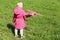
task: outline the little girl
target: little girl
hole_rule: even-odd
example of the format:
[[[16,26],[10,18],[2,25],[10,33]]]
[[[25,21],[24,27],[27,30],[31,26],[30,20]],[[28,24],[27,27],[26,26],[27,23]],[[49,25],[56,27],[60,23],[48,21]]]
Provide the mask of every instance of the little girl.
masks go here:
[[[21,2],[17,3],[17,7],[14,8],[14,13],[13,22],[15,22],[15,37],[19,36],[18,35],[18,30],[20,30],[20,32],[21,38],[25,37],[23,35],[23,31],[26,25],[24,19],[28,17],[33,16],[35,14],[39,15],[40,17],[41,15],[42,14],[37,14],[37,13],[30,10],[29,9],[29,14],[26,14],[24,10],[23,9],[23,4],[24,3]]]

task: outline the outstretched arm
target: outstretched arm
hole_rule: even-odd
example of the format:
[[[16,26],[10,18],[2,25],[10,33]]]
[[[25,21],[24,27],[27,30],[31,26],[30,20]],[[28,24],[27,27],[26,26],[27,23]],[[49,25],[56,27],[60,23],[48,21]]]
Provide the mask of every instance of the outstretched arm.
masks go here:
[[[35,15],[42,16],[42,14],[35,12],[31,10],[28,10],[28,14],[25,15],[25,18],[27,18]]]

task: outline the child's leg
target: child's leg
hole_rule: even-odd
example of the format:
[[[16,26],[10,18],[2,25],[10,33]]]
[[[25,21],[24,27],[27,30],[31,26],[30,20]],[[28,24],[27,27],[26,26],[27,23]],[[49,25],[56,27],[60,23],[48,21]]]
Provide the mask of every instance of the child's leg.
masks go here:
[[[23,35],[23,29],[20,29],[20,34],[22,38]]]
[[[15,36],[18,36],[18,29],[15,28]]]

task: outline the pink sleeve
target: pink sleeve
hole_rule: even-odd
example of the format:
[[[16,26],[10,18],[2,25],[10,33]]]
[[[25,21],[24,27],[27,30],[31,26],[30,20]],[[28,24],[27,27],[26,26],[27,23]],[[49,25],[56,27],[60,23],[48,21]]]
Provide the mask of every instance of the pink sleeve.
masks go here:
[[[29,15],[33,15],[32,16],[37,13],[31,10],[29,10]]]

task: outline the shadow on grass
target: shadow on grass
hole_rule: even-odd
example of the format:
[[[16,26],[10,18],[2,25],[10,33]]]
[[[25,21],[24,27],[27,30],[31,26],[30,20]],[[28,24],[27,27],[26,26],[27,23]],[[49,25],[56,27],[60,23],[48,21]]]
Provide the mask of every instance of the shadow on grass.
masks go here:
[[[9,30],[10,28],[13,34],[14,35],[15,35],[14,32],[14,25],[10,24],[7,24],[7,28],[8,26]]]

